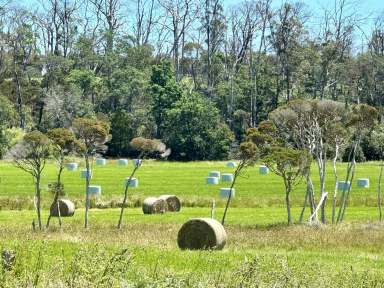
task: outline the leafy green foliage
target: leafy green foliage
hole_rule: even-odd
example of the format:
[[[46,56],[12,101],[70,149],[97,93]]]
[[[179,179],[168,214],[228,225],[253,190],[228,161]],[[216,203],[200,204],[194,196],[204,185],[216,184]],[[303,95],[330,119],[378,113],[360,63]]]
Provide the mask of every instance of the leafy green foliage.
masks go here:
[[[205,99],[199,94],[193,93],[188,95],[184,95],[180,100],[174,103],[174,107],[167,111],[164,133],[165,141],[172,151],[172,159],[186,160],[209,159],[222,159],[228,157],[230,143],[234,137],[226,125],[221,122],[218,110],[214,107],[212,103]]]

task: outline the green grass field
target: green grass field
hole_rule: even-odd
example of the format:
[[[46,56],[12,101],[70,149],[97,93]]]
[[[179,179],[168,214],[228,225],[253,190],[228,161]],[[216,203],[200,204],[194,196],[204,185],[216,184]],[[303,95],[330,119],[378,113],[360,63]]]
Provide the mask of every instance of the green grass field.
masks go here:
[[[176,241],[178,230],[185,221],[194,217],[210,217],[210,200],[217,200],[216,218],[220,219],[223,212],[223,201],[219,200],[218,189],[227,185],[209,186],[205,185],[205,177],[211,169],[230,173],[224,162],[177,163],[146,161],[138,172],[139,188],[131,190],[130,207],[126,209],[123,230],[116,230],[119,210],[115,208],[90,210],[90,229],[83,230],[84,211],[83,206],[84,182],[77,172],[65,171],[63,176],[67,197],[76,201],[78,208],[74,217],[64,219],[63,227],[59,229],[55,218],[50,228],[41,232],[33,232],[30,226],[36,212],[32,210],[33,184],[28,174],[18,170],[9,163],[0,162],[0,250],[10,249],[16,252],[15,266],[10,272],[0,268],[0,287],[265,287],[384,287],[384,224],[378,223],[378,210],[376,206],[378,163],[365,163],[357,165],[356,178],[369,177],[371,181],[370,189],[358,189],[353,186],[351,204],[347,211],[345,224],[339,225],[310,226],[306,225],[287,226],[282,182],[274,175],[259,175],[257,166],[249,169],[236,185],[236,196],[229,211],[226,226],[228,241],[223,251],[182,251],[178,249]],[[119,167],[112,161],[105,167],[95,167],[92,183],[102,186],[102,204],[121,201],[124,178],[128,176],[133,166]],[[144,215],[138,206],[146,196],[156,196],[161,194],[177,194],[186,205],[180,213],[168,213],[161,215]],[[298,218],[304,195],[303,183],[296,187],[292,195],[294,219]],[[44,187],[55,179],[55,166],[50,162],[42,179]],[[43,192],[44,201],[43,220],[47,218],[47,207],[52,196],[46,188]],[[327,191],[333,192],[332,170],[328,167]],[[344,176],[344,165],[339,165],[340,176]]]

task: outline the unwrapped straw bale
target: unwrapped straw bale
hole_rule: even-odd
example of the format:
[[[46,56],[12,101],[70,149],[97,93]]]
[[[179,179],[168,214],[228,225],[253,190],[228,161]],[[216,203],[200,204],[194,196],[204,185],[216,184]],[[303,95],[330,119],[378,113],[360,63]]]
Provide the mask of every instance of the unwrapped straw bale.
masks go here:
[[[214,219],[208,218],[193,218],[184,223],[179,231],[177,240],[179,248],[183,249],[198,250],[209,250],[207,249],[221,250],[226,245],[227,235],[225,230],[221,223],[220,223]]]
[[[166,212],[168,206],[166,201],[165,200],[154,197],[149,197],[145,199],[144,199],[142,208],[144,214],[161,214]]]
[[[59,213],[58,213],[60,210],[60,216],[63,217],[70,217],[74,215],[75,211],[75,206],[73,202],[67,199],[59,199],[58,202],[58,206],[56,202],[52,205],[50,210],[51,212],[51,216],[54,217],[58,217],[59,215]]]
[[[181,203],[178,197],[174,195],[162,195],[158,198],[164,200],[165,200],[167,204],[167,211],[172,212],[176,212],[180,211],[181,207]]]

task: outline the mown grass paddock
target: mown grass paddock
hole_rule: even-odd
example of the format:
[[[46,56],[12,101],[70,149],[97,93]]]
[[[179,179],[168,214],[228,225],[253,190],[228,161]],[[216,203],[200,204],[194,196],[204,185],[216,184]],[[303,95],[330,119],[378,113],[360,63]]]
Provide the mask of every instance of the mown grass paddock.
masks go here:
[[[223,203],[219,197],[219,188],[227,185],[206,185],[205,178],[210,171],[232,172],[223,162],[177,163],[146,161],[136,175],[140,182],[138,187],[130,190],[130,208],[125,210],[123,230],[116,229],[119,212],[118,208],[90,209],[90,229],[83,229],[84,212],[83,207],[84,179],[80,179],[81,164],[77,172],[64,172],[63,179],[68,199],[75,199],[79,206],[73,218],[63,218],[63,226],[60,230],[55,218],[50,228],[41,232],[33,232],[30,225],[36,213],[32,210],[33,185],[29,176],[5,162],[0,162],[0,197],[1,201],[0,220],[0,250],[9,249],[16,252],[17,260],[13,271],[0,273],[0,287],[30,287],[34,285],[42,287],[198,287],[239,287],[241,282],[245,287],[384,287],[384,226],[377,222],[376,192],[379,169],[378,163],[357,164],[356,178],[370,178],[370,188],[359,189],[353,182],[351,207],[347,209],[346,220],[342,225],[311,226],[305,225],[286,226],[283,186],[280,179],[272,174],[259,175],[258,165],[248,170],[236,187],[236,196],[228,213],[227,224],[228,243],[223,251],[182,251],[178,249],[176,241],[178,230],[184,222],[193,217],[210,217],[210,200],[215,198],[217,202],[216,218],[220,219],[223,212]],[[133,166],[119,167],[109,160],[107,166],[94,166],[92,184],[103,186],[100,202],[108,203],[121,201],[124,181]],[[160,215],[144,215],[139,205],[146,196],[158,196],[163,194],[175,194],[186,204],[179,213],[167,213]],[[294,219],[298,218],[304,197],[303,183],[293,193],[294,205],[293,209]],[[49,163],[43,179],[44,186],[55,180],[55,166]],[[48,203],[52,196],[47,189],[42,193],[45,200],[43,219],[48,217]],[[332,172],[329,166],[328,173],[327,191],[333,192]]]

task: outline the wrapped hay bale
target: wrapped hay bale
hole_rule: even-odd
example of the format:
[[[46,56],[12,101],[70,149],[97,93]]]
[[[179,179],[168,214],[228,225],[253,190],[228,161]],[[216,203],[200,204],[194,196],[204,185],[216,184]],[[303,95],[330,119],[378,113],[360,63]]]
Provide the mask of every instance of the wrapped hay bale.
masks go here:
[[[119,159],[117,162],[118,166],[127,166],[128,164],[128,160],[126,159]]]
[[[209,171],[208,177],[215,177],[220,178],[220,171],[211,171],[210,173]]]
[[[179,198],[174,195],[162,195],[158,198],[164,200],[165,200],[167,204],[167,211],[173,212],[177,212],[180,211],[181,207],[181,203],[179,199]]]
[[[233,199],[235,195],[235,188],[232,188],[232,191],[231,188],[220,188],[220,196],[222,199],[229,198],[230,195]]]
[[[139,183],[137,178],[131,178],[130,180],[130,177],[128,177],[125,179],[124,186],[124,187],[128,184],[129,187],[137,188],[139,184]]]
[[[73,162],[71,163],[67,163],[67,164],[66,166],[68,171],[76,171],[78,168],[78,163]]]
[[[193,218],[184,223],[178,233],[178,238],[177,240],[179,248],[184,249],[196,250],[201,249],[205,250],[210,249],[221,250],[226,245],[227,236],[226,232],[222,224],[215,220],[210,218]]]
[[[260,165],[259,168],[259,174],[264,175],[268,174],[269,173],[269,169],[268,167],[264,165]]]
[[[58,205],[52,205],[51,210],[50,208],[52,218],[53,217],[58,217],[59,215],[58,211],[59,212],[60,210],[60,216],[63,217],[70,217],[74,215],[75,211],[75,206],[73,202],[67,199],[59,199],[58,201]],[[59,205],[59,210],[58,208]]]
[[[339,181],[337,185],[338,189],[339,190],[343,191],[343,190],[347,191],[348,190],[350,186],[350,182],[348,181]]]
[[[236,168],[237,167],[237,163],[233,161],[229,161],[231,162],[227,162],[226,166],[229,168]]]
[[[165,213],[167,210],[167,203],[165,200],[154,197],[149,197],[145,199],[144,199],[142,208],[144,214],[158,214]]]
[[[83,171],[82,169],[80,176],[82,179],[86,179],[88,177],[89,179],[92,178],[92,170],[89,170],[89,174],[85,168]]]
[[[134,167],[137,167],[141,165],[142,164],[142,160],[140,159],[133,159],[133,163]]]
[[[224,182],[233,182],[234,178],[234,175],[230,173],[223,173],[221,179]]]
[[[101,186],[97,185],[89,185],[88,190],[88,194],[89,192],[90,197],[99,197],[101,194]]]
[[[217,177],[206,177],[206,183],[210,185],[217,185],[219,182],[219,178]]]
[[[105,166],[107,162],[106,159],[102,158],[97,158],[96,161],[96,165],[99,166]]]
[[[369,178],[361,178],[357,179],[357,186],[363,188],[369,188],[370,184],[369,182]]]

